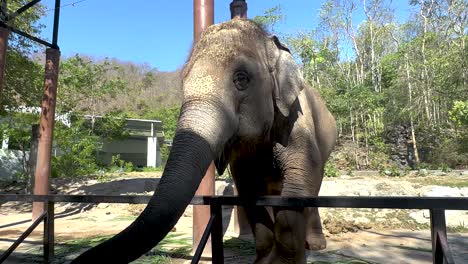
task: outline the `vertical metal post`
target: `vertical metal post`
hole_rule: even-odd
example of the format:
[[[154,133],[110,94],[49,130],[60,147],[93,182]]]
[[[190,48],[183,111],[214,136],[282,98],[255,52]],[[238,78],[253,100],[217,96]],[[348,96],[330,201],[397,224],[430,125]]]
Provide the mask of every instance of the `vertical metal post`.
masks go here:
[[[202,32],[208,27],[214,23],[214,0],[194,0],[194,42],[196,42],[199,38],[200,37]]]
[[[230,5],[231,17],[231,19],[237,18],[241,18],[246,19],[247,17],[247,4],[245,0],[233,0]]]
[[[444,210],[438,209],[430,209],[431,231],[432,251],[433,259],[433,263],[436,264],[450,263],[454,263],[453,257],[451,253],[448,245],[446,227],[445,213]]]
[[[210,206],[211,214],[214,218],[213,225],[211,231],[211,235],[212,241],[211,239],[212,257],[212,264],[220,264],[224,263],[223,240],[223,234],[222,211],[222,206],[218,198],[212,198]]]
[[[4,83],[5,61],[6,63],[6,52],[8,44],[8,39],[9,33],[10,31],[5,27],[4,23],[6,22],[7,10],[7,4],[6,0],[1,0],[0,5],[0,19],[3,25],[1,26],[0,27],[0,109],[4,106],[1,104],[2,100],[2,95]]]
[[[47,215],[44,221],[43,245],[44,264],[45,263],[51,263],[53,259],[54,255],[54,216],[54,202],[50,201],[46,203],[46,207],[45,210],[47,211]]]
[[[52,43],[55,48],[58,49],[58,44],[57,46],[58,38],[59,21],[60,13],[60,0],[55,0],[54,18],[53,31],[53,36]]]
[[[193,205],[193,251],[197,248],[199,244],[210,218],[210,206],[206,205]],[[209,167],[206,173],[195,194],[200,196],[205,195],[213,196],[215,192],[214,166],[213,161]],[[207,247],[205,247],[204,254],[205,256],[209,256],[212,252],[211,251],[211,237],[207,243]]]
[[[214,23],[214,0],[193,0],[194,16],[194,42],[198,41],[203,31],[208,27]],[[193,207],[193,251],[197,248],[201,238],[210,218],[210,207],[206,205],[198,205]],[[208,195],[212,196],[215,192],[214,163],[212,162],[203,178],[195,195]],[[209,255],[211,248],[209,244],[205,251],[204,250],[205,255]],[[211,243],[209,240],[207,244]]]
[[[44,90],[42,98],[39,136],[36,168],[35,175],[35,179],[34,194],[39,195],[45,195],[49,194],[49,179],[51,172],[51,156],[52,150],[53,132],[55,121],[55,112],[57,89],[57,84],[59,67],[60,51],[57,49],[48,48],[46,51],[46,59],[44,85]],[[36,219],[43,211],[44,207],[43,202],[33,202],[33,219]]]

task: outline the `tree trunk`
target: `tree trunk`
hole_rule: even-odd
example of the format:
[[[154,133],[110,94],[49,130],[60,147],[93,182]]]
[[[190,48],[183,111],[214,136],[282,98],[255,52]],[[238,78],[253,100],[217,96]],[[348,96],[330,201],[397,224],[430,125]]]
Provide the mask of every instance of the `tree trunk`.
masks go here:
[[[411,109],[413,102],[412,96],[413,92],[409,64],[409,59],[407,54],[405,52],[405,66],[407,83],[407,87],[409,102],[408,101],[410,110]],[[417,145],[416,135],[414,127],[413,114],[414,113],[410,113],[410,117],[411,135],[412,142],[416,165],[420,163],[419,155]]]

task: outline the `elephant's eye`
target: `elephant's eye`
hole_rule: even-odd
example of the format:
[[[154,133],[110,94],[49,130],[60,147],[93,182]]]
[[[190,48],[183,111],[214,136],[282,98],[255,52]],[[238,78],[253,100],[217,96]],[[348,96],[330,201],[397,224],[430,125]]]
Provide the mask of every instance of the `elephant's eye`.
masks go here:
[[[248,88],[248,84],[250,80],[249,75],[244,71],[239,71],[234,74],[233,81],[235,85],[238,90],[244,90]]]

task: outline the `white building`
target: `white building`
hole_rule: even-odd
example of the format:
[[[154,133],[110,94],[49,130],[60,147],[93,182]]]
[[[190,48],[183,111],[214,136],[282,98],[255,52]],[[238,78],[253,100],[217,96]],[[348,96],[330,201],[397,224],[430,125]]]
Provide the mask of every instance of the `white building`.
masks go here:
[[[162,127],[162,121],[157,120],[135,119],[125,119],[125,129],[131,134],[127,138],[120,140],[112,140],[112,141],[104,139],[102,150],[100,151],[99,156],[102,162],[109,165],[113,156],[119,154],[121,159],[123,160],[132,162],[135,166],[142,167],[158,167],[162,164],[160,148],[164,142],[164,133]],[[87,115],[86,118],[90,118]]]
[[[162,165],[161,154],[161,147],[164,143],[164,133],[162,127],[162,121],[157,120],[135,119],[125,119],[125,129],[130,133],[127,138],[119,140],[109,140],[103,139],[103,146],[101,150],[98,154],[98,158],[105,164],[111,165],[112,156],[119,155],[122,160],[132,162],[135,167],[158,167]],[[7,135],[2,135],[1,139],[0,158],[0,181],[5,180],[12,180],[17,172],[21,171],[25,158],[28,159],[29,155],[29,151],[22,152],[18,150],[11,149]],[[56,117],[57,121],[69,126],[69,114]],[[60,146],[54,145],[53,155],[60,155]],[[89,120],[92,118],[89,116],[84,116]],[[99,120],[102,116],[97,116],[96,119]],[[30,112],[23,109],[21,112]]]

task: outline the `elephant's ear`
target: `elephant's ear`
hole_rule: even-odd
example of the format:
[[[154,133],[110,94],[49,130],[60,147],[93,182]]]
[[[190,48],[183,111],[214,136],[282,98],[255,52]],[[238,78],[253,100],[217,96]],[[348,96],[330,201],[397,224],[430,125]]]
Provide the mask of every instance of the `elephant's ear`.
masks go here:
[[[304,86],[304,80],[299,67],[292,56],[289,49],[285,45],[280,42],[276,36],[271,36],[267,53],[269,51],[268,57],[270,69],[272,75],[274,86],[273,93],[274,91],[274,99],[277,107],[284,116],[288,116],[291,107]]]

